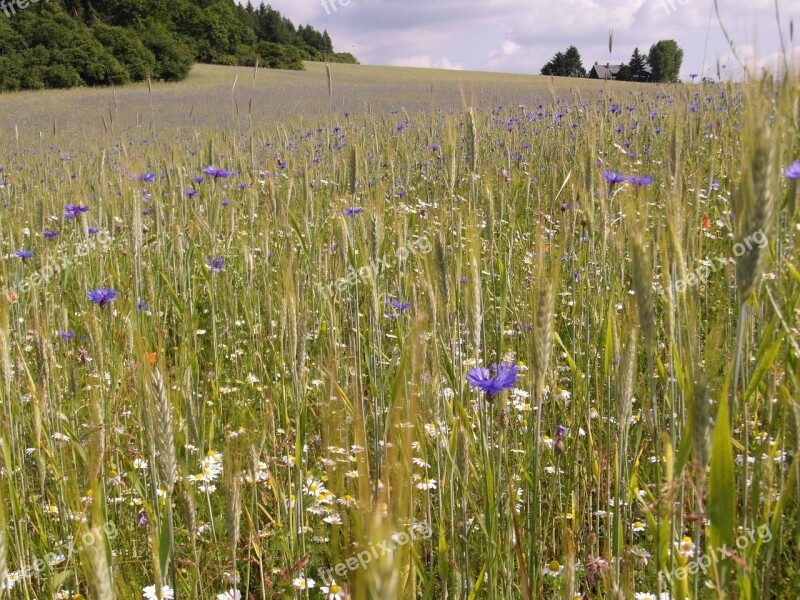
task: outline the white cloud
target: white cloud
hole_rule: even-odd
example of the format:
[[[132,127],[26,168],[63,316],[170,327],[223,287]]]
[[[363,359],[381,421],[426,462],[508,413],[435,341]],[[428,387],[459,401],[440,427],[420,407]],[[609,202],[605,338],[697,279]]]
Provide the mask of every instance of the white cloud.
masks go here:
[[[428,55],[415,56],[395,59],[390,63],[394,66],[398,66],[455,70],[463,70],[463,64],[453,62],[445,56],[435,61]]]
[[[715,76],[717,60],[731,70],[739,68],[729,58],[730,51],[709,0],[348,0],[342,1],[336,13],[326,14],[319,0],[269,0],[273,6],[298,23],[311,22],[318,30],[328,29],[337,50],[351,51],[365,64],[401,64],[445,68],[488,69],[511,72],[536,73],[555,53],[573,45],[577,46],[588,69],[594,62],[626,62],[636,46],[645,54],[652,44],[662,39],[674,39],[685,51],[683,72]],[[774,0],[725,0],[720,3],[721,16],[726,28],[739,45],[758,47],[758,57],[769,57],[780,51],[774,11]],[[789,21],[800,21],[800,0],[778,0],[787,41]],[[608,31],[614,27],[614,53],[608,53]]]

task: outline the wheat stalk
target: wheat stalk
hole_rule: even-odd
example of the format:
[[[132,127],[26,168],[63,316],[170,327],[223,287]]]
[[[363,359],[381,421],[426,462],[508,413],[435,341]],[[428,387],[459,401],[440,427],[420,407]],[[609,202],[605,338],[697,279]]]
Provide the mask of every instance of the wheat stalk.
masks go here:
[[[86,552],[95,593],[95,600],[113,600],[115,596],[113,589],[111,573],[106,552],[105,536],[101,527],[95,526],[90,530],[91,538],[95,541],[87,546]]]
[[[155,445],[158,451],[157,462],[161,483],[164,487],[168,498],[171,494],[174,486],[177,473],[177,462],[173,429],[171,407],[165,383],[159,369],[155,367],[151,375],[152,383],[151,388],[153,403],[153,425],[155,432]]]
[[[764,128],[757,128],[753,134],[744,175],[735,193],[734,201],[737,236],[736,242],[743,251],[736,259],[736,279],[740,302],[745,303],[753,292],[758,281],[763,273],[766,254],[766,248],[753,243],[753,236],[758,233],[768,237],[773,218],[774,191],[773,186],[775,167],[775,146],[771,141],[770,132]],[[738,254],[736,244],[733,253]]]
[[[553,280],[549,279],[541,285],[536,303],[536,324],[533,334],[532,370],[536,388],[537,398],[542,395],[552,352],[554,327],[555,296]]]

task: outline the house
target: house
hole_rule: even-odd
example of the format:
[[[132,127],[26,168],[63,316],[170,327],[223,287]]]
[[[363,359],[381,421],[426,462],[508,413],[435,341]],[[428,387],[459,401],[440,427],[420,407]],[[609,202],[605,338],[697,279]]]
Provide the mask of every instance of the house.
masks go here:
[[[596,62],[589,73],[589,78],[594,79],[615,80],[620,70],[623,65],[612,65],[608,63],[606,65],[602,65]]]
[[[588,77],[592,79],[615,80],[619,78],[620,70],[628,66],[621,64],[613,64],[607,63],[603,65],[599,63],[595,63],[589,73]],[[652,73],[652,68],[649,64],[645,64],[644,70],[648,75]]]

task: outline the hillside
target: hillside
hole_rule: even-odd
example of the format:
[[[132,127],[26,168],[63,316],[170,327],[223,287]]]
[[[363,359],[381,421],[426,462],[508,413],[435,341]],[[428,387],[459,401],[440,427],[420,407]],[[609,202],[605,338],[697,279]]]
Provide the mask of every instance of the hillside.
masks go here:
[[[0,17],[0,91],[87,86],[116,85],[145,80],[179,81],[186,77],[193,63],[251,66],[257,63],[268,68],[303,70],[303,61],[358,62],[350,53],[335,53],[332,40],[326,31],[320,32],[310,25],[297,27],[278,11],[262,3],[257,9],[250,3],[243,8],[231,0],[63,0],[29,5],[24,10],[15,2],[4,7],[5,16]]]

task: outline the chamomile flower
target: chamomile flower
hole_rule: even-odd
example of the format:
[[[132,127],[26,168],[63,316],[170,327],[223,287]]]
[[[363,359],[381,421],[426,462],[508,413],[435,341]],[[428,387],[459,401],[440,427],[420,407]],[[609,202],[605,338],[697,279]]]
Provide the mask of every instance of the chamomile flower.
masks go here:
[[[170,600],[174,599],[174,591],[169,585],[165,585],[160,588],[160,597],[156,589],[156,585],[151,585],[142,589],[144,600]]]
[[[292,584],[295,589],[302,590],[314,588],[316,585],[316,581],[310,578],[306,578],[302,575],[294,579]]]
[[[326,600],[341,600],[345,597],[343,588],[336,583],[335,581],[331,581],[330,585],[324,586],[320,588],[322,592],[325,596]]]
[[[687,536],[682,538],[680,542],[676,542],[675,546],[679,553],[683,558],[688,559],[693,558],[695,553],[695,545],[690,537]]]
[[[542,570],[542,574],[546,576],[556,577],[560,576],[563,572],[564,566],[560,564],[557,560],[553,560],[544,566]]]

